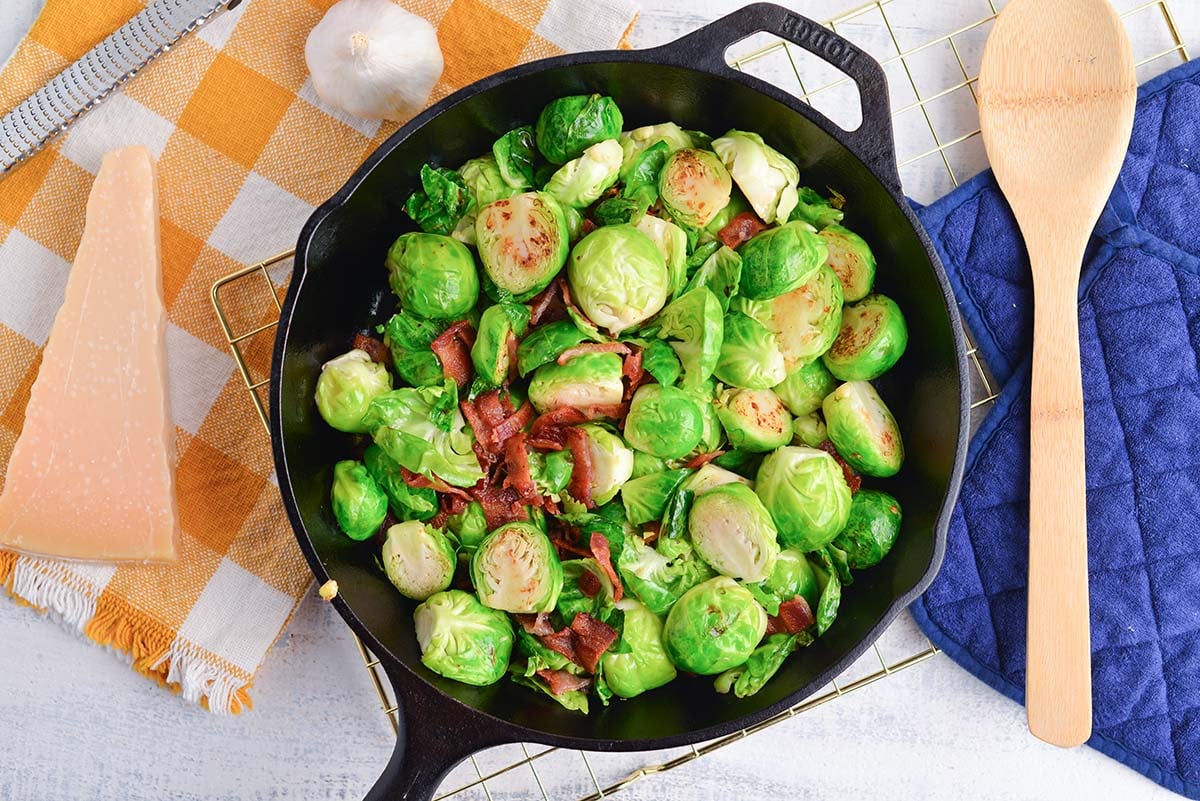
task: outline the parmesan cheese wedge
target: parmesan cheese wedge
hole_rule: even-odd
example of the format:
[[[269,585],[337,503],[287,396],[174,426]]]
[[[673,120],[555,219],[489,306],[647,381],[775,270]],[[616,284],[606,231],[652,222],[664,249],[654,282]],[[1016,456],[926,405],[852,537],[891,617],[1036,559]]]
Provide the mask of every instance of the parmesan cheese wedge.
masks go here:
[[[126,147],[106,154],[88,199],[85,229],[26,409],[24,425],[8,466],[0,507],[0,546],[36,555],[106,561],[167,560],[175,557],[179,525],[174,493],[174,429],[170,417],[166,377],[165,328],[156,186],[153,159],[143,147]]]

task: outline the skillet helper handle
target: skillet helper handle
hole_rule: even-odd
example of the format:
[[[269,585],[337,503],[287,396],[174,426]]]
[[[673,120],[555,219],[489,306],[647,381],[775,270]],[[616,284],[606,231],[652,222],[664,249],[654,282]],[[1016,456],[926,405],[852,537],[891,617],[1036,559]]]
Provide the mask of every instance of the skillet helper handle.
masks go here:
[[[399,710],[400,730],[391,759],[376,783],[365,796],[365,801],[432,801],[446,775],[460,762],[476,752],[492,746],[512,742],[512,736],[505,733],[499,723],[480,714],[471,713],[456,702],[446,698],[402,666],[391,664],[385,659],[384,667],[391,683]]]
[[[888,84],[884,71],[875,59],[848,40],[822,25],[781,6],[770,3],[755,3],[744,7],[662,48],[685,65],[716,73],[732,70],[723,56],[730,46],[755,33],[768,32],[804,49],[845,73],[857,86],[860,96],[862,123],[857,129],[845,133],[844,139],[848,147],[872,170],[899,189],[900,183],[896,161]]]

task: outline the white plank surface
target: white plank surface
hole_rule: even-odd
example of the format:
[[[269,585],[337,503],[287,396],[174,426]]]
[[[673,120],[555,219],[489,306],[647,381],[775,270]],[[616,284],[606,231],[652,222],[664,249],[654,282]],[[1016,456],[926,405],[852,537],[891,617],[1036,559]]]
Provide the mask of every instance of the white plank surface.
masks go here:
[[[236,718],[218,718],[191,707],[134,674],[112,655],[86,644],[26,608],[0,599],[0,801],[187,799],[352,799],[361,797],[391,755],[392,737],[347,629],[325,605],[308,599],[262,670],[254,690],[255,710]],[[1080,798],[1165,800],[1174,796],[1089,748],[1065,753],[1028,736],[1022,711],[940,656],[675,771],[640,782],[617,798],[661,801],[742,798],[837,799],[886,798],[898,801]],[[890,7],[897,38],[905,48],[979,17],[987,0],[895,0]],[[737,0],[646,0],[633,42],[641,48],[665,42],[743,4]],[[556,754],[539,761],[539,773],[552,798],[571,798],[590,790],[590,780],[576,754]],[[5,58],[29,24],[42,0],[1,0],[0,5],[0,60]],[[904,169],[907,191],[925,201],[950,188],[946,168],[936,156]],[[887,633],[881,645],[887,658],[920,651],[924,640],[906,616]],[[592,761],[602,784],[661,757],[653,755],[596,756]],[[540,798],[528,768],[490,784],[492,799]],[[930,111],[945,140],[970,122],[970,108],[949,101]],[[944,62],[913,60],[914,74],[926,94],[955,80]],[[857,5],[857,0],[800,0],[792,6],[818,19]],[[1173,1],[1192,46],[1200,42],[1200,2]],[[981,154],[968,142],[953,155],[952,166],[965,177],[982,165]],[[901,153],[915,154],[930,144],[918,125],[897,136]],[[847,27],[849,35],[887,51],[878,26]],[[903,75],[889,71],[897,107],[913,101]],[[485,772],[513,759],[514,748],[478,758]],[[963,37],[964,60],[978,59],[979,38]],[[779,64],[762,63],[758,67],[778,76]],[[1151,17],[1136,24],[1161,26]],[[462,798],[484,799],[478,791]]]

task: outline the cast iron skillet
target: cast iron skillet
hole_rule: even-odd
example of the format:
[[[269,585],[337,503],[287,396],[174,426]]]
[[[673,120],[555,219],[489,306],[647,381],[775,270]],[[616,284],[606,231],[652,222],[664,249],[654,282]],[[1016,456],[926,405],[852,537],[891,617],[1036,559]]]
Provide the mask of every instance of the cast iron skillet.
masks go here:
[[[274,454],[282,497],[299,542],[319,583],[335,577],[341,590],[333,605],[382,662],[402,706],[402,728],[393,757],[368,798],[430,799],[447,770],[474,751],[499,743],[525,741],[592,750],[643,750],[679,746],[724,735],[754,724],[802,700],[854,661],[931,581],[941,562],[949,517],[959,486],[966,442],[967,376],[958,316],[938,258],[900,193],[885,77],[878,63],[822,26],[775,5],[755,3],[666,46],[646,51],[608,51],[566,55],[513,68],[465,88],[419,115],[380,147],[337,194],[314,213],[300,235],[292,278],[276,339],[270,401]],[[887,485],[904,507],[904,529],[894,549],[878,567],[857,574],[833,627],[812,646],[797,653],[760,693],[744,700],[714,693],[711,678],[680,679],[659,690],[582,715],[505,681],[480,689],[447,680],[422,667],[412,624],[413,603],[398,594],[374,563],[375,545],[353,542],[335,529],[328,502],[332,465],[348,453],[350,442],[321,422],[312,398],[321,363],[348,348],[352,336],[386,319],[392,308],[382,259],[393,238],[412,227],[401,208],[426,160],[453,166],[488,150],[498,134],[533,120],[544,103],[559,96],[597,91],[614,96],[629,128],[669,120],[718,135],[733,126],[754,131],[797,162],[806,185],[836,188],[847,197],[846,224],[870,242],[879,260],[878,289],[896,299],[907,316],[911,337],[907,353],[880,388],[901,423],[908,454],[904,471]],[[759,30],[774,33],[827,60],[852,78],[861,92],[863,124],[854,132],[843,131],[794,97],[725,66],[726,47]]]

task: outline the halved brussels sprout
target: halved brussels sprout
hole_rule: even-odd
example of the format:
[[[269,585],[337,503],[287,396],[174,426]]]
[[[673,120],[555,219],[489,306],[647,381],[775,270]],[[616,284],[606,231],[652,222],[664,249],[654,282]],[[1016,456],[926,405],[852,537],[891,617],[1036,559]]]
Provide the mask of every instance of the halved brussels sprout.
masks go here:
[[[741,483],[732,482],[714,488],[695,498],[689,517],[689,533],[696,551],[709,565],[723,575],[749,582],[759,582],[770,576],[780,549],[775,525],[769,513],[753,490]]]
[[[400,465],[389,457],[378,445],[372,444],[364,452],[363,461],[367,470],[388,498],[388,504],[394,515],[403,520],[428,520],[438,512],[438,500],[435,490],[428,488],[417,489],[409,486],[403,479]]]
[[[374,362],[365,351],[354,349],[327,362],[322,366],[315,393],[315,403],[322,418],[333,428],[348,433],[366,433],[368,429],[362,421],[372,401],[392,388],[391,376],[384,365]]]
[[[621,181],[628,181],[628,174],[642,153],[658,142],[664,142],[668,148],[668,153],[683,148],[693,147],[693,140],[691,135],[671,121],[654,125],[643,126],[620,134],[619,139],[623,152],[621,171]]]
[[[552,362],[535,369],[529,384],[528,399],[540,414],[564,406],[583,408],[592,405],[620,404],[624,393],[624,386],[622,382],[622,358],[614,353],[597,352],[579,354],[563,364]]]
[[[806,552],[813,551],[829,543],[844,528],[850,512],[851,492],[841,467],[829,453],[812,448],[785,445],[768,455],[760,465],[756,479],[756,491],[776,523],[781,545]]]
[[[536,122],[536,140],[538,148],[546,159],[554,164],[564,164],[582,154],[587,148],[604,140],[615,139],[620,135],[623,124],[622,113],[612,98],[596,94],[561,97],[548,103],[542,110]]]
[[[512,624],[503,612],[485,607],[474,596],[459,590],[447,590],[432,595],[414,610],[414,626],[423,664],[442,676],[471,685],[486,686],[499,680],[507,670],[514,640]]]
[[[500,303],[486,308],[480,317],[475,343],[470,350],[478,381],[488,388],[498,387],[508,376],[510,365],[509,336],[523,337],[528,327],[531,313],[527,306],[514,303]]]
[[[397,296],[402,308],[424,318],[437,319],[450,319],[460,317],[470,311],[478,300],[480,285],[474,259],[469,249],[461,242],[448,236],[426,233],[406,233],[397,238],[388,251],[386,264],[389,274],[389,284]]]
[[[844,381],[869,381],[881,376],[896,363],[906,350],[908,334],[904,316],[895,302],[881,294],[872,294],[855,304],[846,306],[843,312],[839,333],[823,359],[831,374]]]
[[[666,264],[670,281],[669,298],[677,297],[682,291],[687,281],[687,253],[688,243],[687,236],[683,230],[673,223],[651,215],[643,215],[634,226],[651,239],[659,250]]]
[[[536,152],[533,128],[529,126],[522,126],[507,132],[495,141],[492,147],[492,153],[501,176],[509,186],[518,191],[533,187]]]
[[[894,496],[882,491],[863,489],[854,495],[849,519],[846,526],[834,540],[832,544],[844,552],[849,567],[853,569],[865,569],[878,564],[892,548],[899,534],[902,517],[900,505]]]
[[[488,533],[486,518],[481,504],[476,501],[470,501],[462,512],[448,516],[446,526],[458,538],[460,545],[465,552],[470,552],[476,549]]]
[[[543,191],[553,196],[564,206],[578,209],[586,207],[596,201],[617,179],[622,157],[621,147],[616,139],[609,139],[590,146],[577,158],[573,159],[558,169],[544,186]]]
[[[779,553],[771,573],[767,578],[759,582],[745,585],[770,615],[777,615],[780,604],[798,597],[803,597],[811,609],[816,609],[821,595],[815,571],[802,551],[790,548],[784,548]]]
[[[662,518],[669,498],[675,490],[689,475],[690,471],[682,469],[671,469],[653,472],[629,479],[621,489],[621,497],[627,521],[632,525],[639,526]]]
[[[844,383],[824,400],[823,407],[829,438],[847,463],[862,474],[877,477],[889,477],[898,473],[904,458],[904,448],[899,428],[895,419],[872,385],[864,380]]]
[[[702,466],[689,476],[681,483],[680,488],[692,491],[697,498],[715,488],[734,483],[742,484],[753,490],[753,482],[747,478],[710,462]]]
[[[741,273],[742,258],[734,251],[722,245],[704,260],[691,276],[684,289],[685,292],[701,287],[707,288],[717,297],[723,312],[728,311],[731,300],[738,290]]]
[[[633,470],[633,453],[619,437],[597,424],[589,423],[578,426],[587,434],[591,466],[591,495],[596,505],[602,505],[610,501],[630,478]]]
[[[398,389],[380,396],[372,402],[364,421],[375,442],[389,457],[407,469],[430,478],[436,476],[455,486],[470,487],[484,476],[472,447],[474,439],[459,409],[453,381],[448,386]]]
[[[602,226],[583,238],[571,252],[567,268],[567,275],[572,298],[591,321],[615,335],[648,319],[662,309],[670,293],[671,278],[662,254],[651,239],[631,224]]]
[[[642,604],[632,599],[624,599],[617,604],[624,615],[619,647],[605,652],[601,658],[603,677],[614,694],[624,698],[632,698],[644,692],[667,684],[677,676],[676,669],[667,654],[662,640],[663,624],[659,617]]]
[[[668,655],[676,666],[688,672],[704,675],[716,674],[742,663],[749,657],[765,633],[767,622],[766,612],[748,591],[726,576],[719,576],[694,587],[684,594],[670,610],[664,628],[664,641]]]
[[[352,539],[360,541],[368,539],[377,532],[387,514],[387,496],[377,485],[363,464],[353,460],[342,460],[334,465],[334,478],[331,493],[331,504],[334,517],[341,530]]]
[[[624,586],[657,615],[665,614],[685,592],[715,575],[711,568],[697,556],[687,538],[668,539],[660,537],[656,549],[646,545],[641,536],[626,536],[624,547],[617,558],[617,568]]]
[[[647,384],[638,388],[632,399],[625,422],[624,437],[634,448],[663,459],[677,459],[687,455],[697,446],[703,436],[703,423],[697,403],[684,390],[657,384]]]
[[[566,350],[579,344],[584,341],[585,336],[571,320],[561,320],[549,323],[544,323],[534,328],[518,345],[518,372],[521,377],[525,377],[536,368],[554,361]]]
[[[715,295],[707,288],[697,288],[683,294],[666,307],[656,321],[659,339],[669,339],[684,369],[683,384],[685,388],[696,389],[711,377],[718,361],[723,340],[723,316],[720,304]]]
[[[783,357],[774,334],[760,323],[742,312],[735,311],[725,315],[723,341],[714,374],[723,383],[746,389],[768,389],[782,382],[786,376]]]
[[[826,199],[813,189],[808,187],[799,187],[797,204],[789,216],[790,221],[800,220],[807,223],[820,230],[832,225],[840,223],[845,215],[841,208],[846,199],[835,191],[831,190],[833,197]]]
[[[735,389],[720,393],[717,398],[716,413],[733,447],[743,451],[764,452],[772,450],[788,443],[793,436],[792,417],[775,393],[768,389],[755,390]]]
[[[873,285],[876,269],[876,260],[870,248],[865,241],[851,230],[835,224],[826,227],[818,233],[825,241],[829,252],[827,263],[842,283],[844,299],[847,303],[859,301],[869,294]]]
[[[480,544],[472,557],[470,568],[472,582],[481,602],[488,607],[514,613],[548,612],[554,609],[563,584],[562,567],[553,546],[545,533],[531,523],[513,522],[496,529]]]
[[[777,633],[766,637],[743,664],[722,672],[714,681],[714,691],[725,694],[732,691],[737,698],[745,698],[756,694],[777,672],[789,655],[799,646],[811,642],[811,635]]]
[[[722,161],[712,152],[690,148],[683,148],[670,153],[660,174],[658,188],[661,201],[671,215],[685,224],[694,228],[703,228],[729,203],[732,186],[731,177]]]
[[[836,338],[842,321],[842,291],[840,283],[833,271],[823,266],[811,280],[796,289],[767,301],[749,301],[739,297],[730,306],[751,316],[775,333],[789,373],[815,359],[828,350]]]
[[[485,271],[495,286],[521,300],[526,300],[547,287],[565,263],[569,249],[569,232],[562,208],[554,197],[543,192],[527,192],[498,200],[478,210],[475,224],[478,249]]]
[[[713,140],[712,147],[728,169],[733,180],[749,201],[760,219],[768,224],[787,220],[798,199],[797,187],[800,173],[793,162],[765,143],[759,134],[730,129],[723,137]]]
[[[382,551],[382,560],[386,574],[391,582],[402,595],[414,600],[422,601],[450,586],[457,562],[455,547],[441,531],[414,520],[392,525],[387,531]]]
[[[824,365],[823,361],[818,359],[792,370],[782,382],[773,388],[775,392],[794,415],[799,416],[808,415],[819,410],[825,397],[836,388],[838,382]]]
[[[818,447],[828,439],[827,427],[820,413],[815,412],[810,414],[795,417],[793,423],[793,444],[802,445],[814,448]]]
[[[762,231],[741,246],[737,251],[742,260],[739,290],[741,296],[750,300],[767,300],[794,290],[812,279],[824,264],[828,255],[828,249],[823,239],[806,223],[795,222]]]

